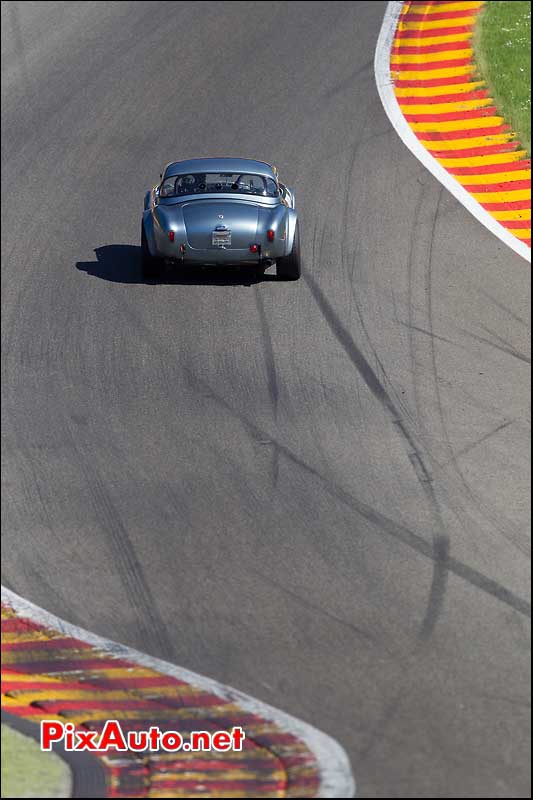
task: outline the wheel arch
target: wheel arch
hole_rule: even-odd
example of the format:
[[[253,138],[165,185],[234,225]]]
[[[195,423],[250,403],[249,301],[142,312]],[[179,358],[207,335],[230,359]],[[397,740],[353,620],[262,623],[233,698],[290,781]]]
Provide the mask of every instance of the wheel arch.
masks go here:
[[[295,209],[289,208],[287,214],[288,212],[287,227],[287,233],[285,255],[289,255],[292,251],[296,229],[298,221],[298,214]]]
[[[145,233],[147,245],[150,255],[154,256],[156,252],[154,233],[154,223],[152,214],[150,209],[144,211],[142,218],[142,229]]]

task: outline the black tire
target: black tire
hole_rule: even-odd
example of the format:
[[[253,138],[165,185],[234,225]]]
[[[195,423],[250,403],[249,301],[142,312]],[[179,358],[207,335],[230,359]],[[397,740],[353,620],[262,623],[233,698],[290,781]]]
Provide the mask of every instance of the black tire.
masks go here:
[[[287,256],[277,259],[276,269],[278,277],[285,280],[298,280],[301,275],[301,252],[300,245],[299,224],[297,220],[291,253]]]
[[[147,280],[154,280],[158,278],[160,273],[160,267],[159,260],[151,255],[149,251],[145,232],[144,225],[142,225],[141,238],[141,268],[143,277]]]

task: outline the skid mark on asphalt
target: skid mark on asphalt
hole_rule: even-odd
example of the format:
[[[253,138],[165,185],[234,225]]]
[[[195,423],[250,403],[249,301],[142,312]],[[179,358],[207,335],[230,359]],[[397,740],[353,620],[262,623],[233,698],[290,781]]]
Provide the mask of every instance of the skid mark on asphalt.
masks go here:
[[[474,442],[455,452],[455,458],[457,459],[464,456],[496,434],[507,427],[512,424],[512,420],[507,420],[497,426],[484,435],[479,439]]]
[[[274,419],[277,419],[279,398],[279,389],[274,351],[267,318],[265,312],[263,301],[257,289],[254,293],[255,301],[259,317],[262,336],[264,343],[264,355],[268,381],[268,390],[272,405]]]
[[[431,481],[430,482],[424,485],[427,495],[434,509],[436,518],[440,529],[438,534],[433,536],[434,562],[433,575],[426,613],[421,625],[419,635],[422,640],[429,639],[443,607],[447,582],[447,568],[450,546],[449,536],[446,530],[438,499]],[[440,187],[432,220],[427,261],[427,287],[426,296],[429,327],[431,335],[429,339],[432,365],[435,382],[439,416],[448,443],[449,437],[445,424],[444,413],[437,373],[436,354],[433,324],[432,283],[433,252],[436,228],[444,189]]]
[[[332,621],[348,629],[359,638],[367,641],[377,645],[377,640],[374,635],[350,622],[338,617],[325,609],[311,602],[306,598],[304,598],[271,576],[266,575],[253,568],[249,570],[262,580],[290,597],[298,603],[315,613],[319,614],[328,618]]]
[[[354,82],[361,76],[372,68],[373,64],[373,59],[371,59],[359,66],[347,77],[341,80],[335,85],[325,91],[325,96],[327,99],[331,99],[346,90],[353,90]]]
[[[341,345],[374,396],[391,414],[395,419],[399,419],[399,415],[391,398],[363,353],[357,348],[351,334],[339,319],[333,308],[311,275],[306,271],[304,278],[313,296],[329,327]],[[416,445],[410,442],[415,450]]]
[[[432,227],[428,256],[425,262],[425,280],[426,290],[425,294],[427,323],[431,335],[429,339],[431,369],[433,376],[434,389],[441,429],[443,433],[448,454],[448,462],[452,467],[467,497],[482,516],[490,524],[494,524],[493,515],[487,510],[470,485],[457,458],[450,436],[442,399],[441,382],[438,375],[436,345],[434,334],[434,299],[433,276],[433,247],[438,214],[444,191],[444,187],[440,186]],[[508,535],[501,523],[498,527],[498,531],[507,541],[516,546],[514,539]],[[516,355],[513,350],[512,354]]]
[[[441,387],[443,383],[438,374],[436,344],[445,337],[435,335],[432,282],[432,253],[434,236],[443,190],[440,186],[434,212],[432,209],[434,192],[428,197],[426,191],[422,190],[418,202],[415,217],[416,222],[412,230],[408,261],[409,327],[412,371],[415,378],[414,382],[416,406],[420,416],[424,410],[418,399],[418,374],[420,370],[420,347],[413,335],[415,330],[428,336],[428,343],[423,352],[422,364],[428,364],[428,372],[432,375],[433,395],[438,412],[439,426],[442,433],[442,440],[447,452],[444,465],[432,458],[435,475],[440,475],[444,466],[451,464],[456,477],[457,488],[474,506],[482,517],[516,548],[517,544],[512,534],[507,532],[505,522],[497,519],[485,509],[468,484],[455,457],[445,417],[441,393]],[[417,303],[414,293],[416,287],[424,288],[423,302]],[[415,309],[424,315],[419,325],[415,325]],[[447,491],[445,483],[439,480],[439,495]],[[447,343],[466,349],[462,344],[443,340]],[[463,526],[464,524],[456,509],[454,514]]]
[[[439,505],[432,486],[433,479],[420,449],[405,424],[400,411],[368,361],[355,343],[351,334],[344,325],[312,276],[306,272],[304,277],[318,306],[331,330],[343,348],[370,390],[392,417],[393,424],[397,427],[409,448],[408,456],[418,480],[432,508],[438,531],[433,537],[435,546],[433,555],[434,575],[426,610],[419,635],[422,640],[427,639],[435,626],[443,606],[445,595],[444,591],[433,592],[433,587],[437,585],[445,590],[446,580],[442,580],[441,574],[446,568],[447,560],[441,561],[442,547],[440,543],[449,539],[443,524]],[[448,541],[446,552],[450,549]]]
[[[256,286],[254,293],[255,302],[260,322],[261,332],[264,344],[264,356],[267,375],[268,390],[271,403],[274,421],[276,422],[278,417],[279,395],[279,385],[273,345],[268,320],[265,312],[263,300]],[[272,484],[275,489],[277,487],[279,475],[279,453],[277,447],[272,443],[273,447],[271,469]]]
[[[425,614],[419,629],[419,638],[424,641],[430,638],[432,634],[443,607],[446,591],[448,575],[449,553],[450,542],[448,536],[440,536],[433,539],[433,550],[434,562],[431,586]]]
[[[419,638],[424,641],[429,638],[441,612],[444,602],[447,581],[446,576],[446,567],[450,547],[449,538],[444,525],[439,503],[433,487],[433,479],[418,448],[408,454],[413,468],[433,510],[434,519],[439,532],[433,533],[434,553],[434,572],[425,615],[420,627]],[[353,269],[350,285],[354,302],[362,329],[383,377],[383,381],[389,385],[389,393],[395,391],[393,385],[389,380],[384,366],[373,344],[365,323],[363,313],[354,288]],[[412,415],[401,399],[396,396],[396,414],[400,417],[399,410],[401,406],[404,417],[412,421]],[[436,221],[438,216],[441,196],[439,193],[435,214],[433,218],[429,257],[431,258]],[[410,441],[406,431],[406,424],[401,422],[401,431],[405,438]],[[409,259],[413,257],[413,247],[411,243]],[[423,193],[421,190],[418,202],[422,203]],[[437,338],[432,330],[428,335]],[[408,311],[412,317],[411,304]],[[409,270],[409,281],[411,278],[411,270]],[[442,557],[445,549],[446,556]],[[393,421],[399,425],[398,420]]]
[[[384,365],[374,345],[366,324],[359,299],[355,287],[356,280],[354,279],[355,267],[357,257],[354,252],[350,277],[350,288],[353,301],[361,327],[381,375],[381,381],[383,385],[387,387],[387,391],[390,395],[394,394],[396,410],[399,416],[401,411],[401,417],[414,421],[409,407],[402,397],[397,392],[393,382],[389,379]]]
[[[148,582],[145,577],[143,568],[136,554],[134,546],[106,487],[105,482],[91,462],[79,449],[76,436],[67,422],[65,428],[68,432],[72,449],[83,473],[86,483],[89,488],[95,511],[102,527],[108,534],[115,564],[122,584],[136,616],[136,622],[143,640],[147,645],[168,658],[175,657],[174,647],[166,632],[166,626],[160,615]]]
[[[477,286],[477,290],[487,299],[497,307],[501,311],[515,321],[519,323],[529,331],[530,326],[530,322],[519,315],[505,304],[501,302],[485,289],[485,288]]]
[[[464,346],[448,338],[434,333],[414,324],[412,325],[406,322],[400,321],[402,320],[397,320],[398,324],[399,324],[407,328],[408,330],[426,335],[431,337],[437,340],[437,341],[441,341],[452,346],[461,348],[462,349],[466,349]]]
[[[411,358],[411,370],[414,377],[414,396],[418,419],[424,419],[424,404],[419,398],[419,371],[432,373],[434,404],[442,410],[442,400],[440,396],[441,385],[445,385],[436,370],[436,343],[444,338],[435,334],[432,312],[430,319],[431,302],[428,296],[431,288],[431,276],[428,271],[429,256],[431,247],[431,236],[426,232],[433,229],[435,218],[433,208],[435,192],[431,183],[422,188],[417,199],[407,261],[408,281],[408,323]],[[457,491],[461,492],[476,509],[490,527],[516,547],[521,548],[517,541],[521,534],[518,530],[510,531],[508,521],[499,517],[492,512],[487,511],[471,489],[455,460],[454,453],[448,430],[445,427],[444,415],[439,413],[441,435],[440,439],[446,447],[445,463],[438,463],[436,459],[430,457],[436,475],[440,475],[445,466],[452,465],[455,476]],[[430,339],[426,348],[414,336],[415,331],[422,333]],[[438,485],[440,494],[447,491],[445,483],[441,480]],[[486,409],[492,415],[496,414],[501,420],[501,412],[493,408]],[[419,301],[415,293],[424,287],[423,300]],[[468,350],[464,344],[447,341],[447,343]],[[479,398],[468,398],[479,407]],[[470,332],[458,329],[464,335],[471,336]],[[458,511],[454,511],[456,518],[462,523]],[[439,195],[443,192],[439,186]],[[474,286],[476,292],[480,287]]]
[[[268,432],[260,428],[213,390],[209,383],[195,374],[190,368],[185,367],[183,371],[192,387],[201,394],[220,405],[227,413],[239,421],[255,441],[270,440],[277,447],[280,454],[318,480],[329,493],[375,526],[381,531],[400,541],[429,560],[434,561],[433,546],[422,537],[387,517],[332,482]],[[531,607],[529,603],[484,574],[454,558],[450,557],[447,562],[448,570],[480,590],[512,608],[527,617],[531,617]],[[140,316],[122,298],[118,304],[136,323],[138,329],[142,331],[148,343],[161,358],[172,358],[172,354],[168,347],[146,325]]]
[[[319,481],[328,492],[340,502],[355,511],[360,516],[372,524],[380,531],[398,540],[432,562],[436,559],[433,545],[406,527],[389,518],[338,486],[286,446],[260,428],[243,414],[234,408],[211,388],[207,382],[199,378],[191,371],[187,369],[190,384],[219,405],[229,414],[240,422],[254,440],[258,441],[267,438],[271,439],[277,446],[281,455]],[[477,570],[452,557],[446,560],[448,570],[478,589],[500,601],[527,617],[531,617],[531,606],[528,602]]]
[[[482,326],[492,337],[499,340],[500,344],[466,330],[461,330],[461,332],[478,342],[484,344],[505,354],[513,357],[529,365],[531,364],[531,358],[515,349],[504,340],[492,331]]]

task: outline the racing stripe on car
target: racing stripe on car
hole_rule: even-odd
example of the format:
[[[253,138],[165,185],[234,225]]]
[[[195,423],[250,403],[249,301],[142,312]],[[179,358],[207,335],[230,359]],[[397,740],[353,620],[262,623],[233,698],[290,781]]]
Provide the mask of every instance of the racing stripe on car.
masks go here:
[[[471,44],[476,18],[485,2],[420,2],[412,0],[403,4],[391,51],[390,68],[397,100],[405,119],[423,146],[484,209],[516,238],[531,247],[531,163],[510,127],[498,112],[488,90],[476,71]]]
[[[107,719],[119,720],[124,731],[145,729],[154,724],[165,730],[178,730],[186,737],[191,730],[212,731],[240,726],[246,731],[242,752],[215,753],[211,752],[143,753],[109,753],[101,757],[105,771],[109,797],[318,797],[320,778],[315,757],[304,742],[272,721],[240,708],[238,704],[187,682],[130,661],[59,630],[36,623],[3,602],[2,612],[2,708],[10,713],[38,723],[45,718],[73,723],[80,730],[101,730]]]

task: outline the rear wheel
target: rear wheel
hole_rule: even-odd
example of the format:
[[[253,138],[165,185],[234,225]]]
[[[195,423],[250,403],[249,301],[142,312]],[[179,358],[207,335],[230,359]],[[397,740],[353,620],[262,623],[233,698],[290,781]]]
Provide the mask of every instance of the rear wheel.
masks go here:
[[[154,280],[159,277],[160,269],[159,259],[152,256],[149,251],[144,226],[142,224],[141,241],[141,268],[143,277],[148,280]]]
[[[299,229],[299,224],[297,221],[291,253],[287,256],[277,259],[276,272],[277,270],[277,276],[285,280],[296,280],[300,278],[301,274],[301,255]]]

